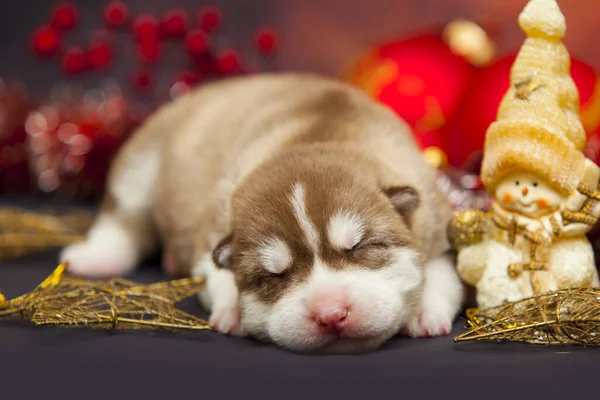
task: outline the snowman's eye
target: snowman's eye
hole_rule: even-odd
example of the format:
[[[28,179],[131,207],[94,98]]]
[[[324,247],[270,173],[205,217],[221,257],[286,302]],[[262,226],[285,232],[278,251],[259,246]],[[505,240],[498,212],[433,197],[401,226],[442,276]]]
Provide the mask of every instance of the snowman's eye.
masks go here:
[[[519,186],[520,182],[518,180],[517,182],[516,180],[515,185]]]
[[[533,184],[534,187],[537,187],[538,185],[537,181],[536,183],[535,181]]]

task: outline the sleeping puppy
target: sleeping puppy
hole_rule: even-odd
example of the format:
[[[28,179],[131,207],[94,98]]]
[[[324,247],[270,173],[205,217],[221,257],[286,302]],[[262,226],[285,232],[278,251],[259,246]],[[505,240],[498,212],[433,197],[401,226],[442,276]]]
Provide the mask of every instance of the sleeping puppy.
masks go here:
[[[206,287],[199,295],[215,330],[230,335],[249,335],[293,351],[360,352],[375,349],[399,331],[413,337],[447,335],[462,302],[462,287],[454,268],[444,230],[452,214],[446,198],[437,190],[435,170],[424,161],[408,127],[394,113],[356,89],[335,80],[304,74],[264,74],[207,84],[161,108],[125,144],[113,162],[101,211],[84,241],[64,249],[60,261],[69,261],[71,273],[92,277],[118,276],[129,273],[161,244],[169,267],[182,273],[207,277]]]

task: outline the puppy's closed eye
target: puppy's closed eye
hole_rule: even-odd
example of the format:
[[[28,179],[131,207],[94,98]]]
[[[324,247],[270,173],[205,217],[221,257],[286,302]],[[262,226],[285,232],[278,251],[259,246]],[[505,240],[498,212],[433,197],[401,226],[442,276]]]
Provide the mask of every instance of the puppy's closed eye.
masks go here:
[[[365,239],[357,244],[347,251],[347,253],[351,253],[355,257],[363,255],[365,253],[376,250],[384,249],[390,246],[389,244],[383,241],[376,240],[370,239]]]

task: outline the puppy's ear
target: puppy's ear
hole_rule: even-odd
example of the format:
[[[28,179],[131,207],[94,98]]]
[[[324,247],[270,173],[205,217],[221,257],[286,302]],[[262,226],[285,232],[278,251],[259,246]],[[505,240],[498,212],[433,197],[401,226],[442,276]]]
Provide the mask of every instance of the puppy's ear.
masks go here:
[[[384,190],[384,192],[396,210],[405,221],[409,227],[411,226],[412,218],[414,211],[420,206],[420,196],[414,188],[410,186],[394,186]]]
[[[229,234],[220,241],[217,245],[212,254],[213,261],[217,267],[231,269],[233,266],[232,256],[233,234]]]

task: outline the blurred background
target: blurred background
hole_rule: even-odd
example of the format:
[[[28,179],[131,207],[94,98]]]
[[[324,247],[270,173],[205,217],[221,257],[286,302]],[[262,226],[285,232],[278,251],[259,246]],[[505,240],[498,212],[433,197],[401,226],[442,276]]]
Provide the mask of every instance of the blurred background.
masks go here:
[[[23,205],[28,198],[68,206],[82,200],[95,202],[101,197],[108,164],[125,139],[154,109],[203,83],[232,76],[270,71],[309,71],[346,80],[389,107],[409,123],[427,160],[440,170],[440,183],[456,209],[489,207],[490,201],[477,176],[486,129],[495,118],[497,107],[509,84],[509,71],[516,54],[525,37],[516,21],[527,0],[210,0],[2,0],[0,8],[0,203]],[[599,163],[600,89],[600,56],[596,42],[600,4],[597,0],[558,0],[569,27],[564,41],[572,57],[571,74],[579,90],[582,120],[588,135],[586,155]],[[36,229],[47,220],[31,220],[22,229]]]
[[[258,25],[266,24],[277,28],[286,43],[277,56],[278,65],[285,69],[301,69],[336,75],[346,66],[352,63],[365,46],[375,45],[383,41],[405,37],[458,18],[483,22],[493,29],[499,53],[516,50],[524,38],[516,19],[527,0],[265,0],[214,0],[209,3],[202,0],[126,0],[132,15],[149,12],[159,17],[172,8],[183,8],[192,16],[204,4],[215,4],[223,10],[227,39],[238,45],[243,45]],[[0,65],[0,75],[26,80],[32,89],[47,89],[50,83],[61,78],[58,68],[38,64],[28,51],[29,36],[34,29],[48,21],[49,15],[59,2],[52,0],[3,0],[0,6],[0,45],[3,56]],[[568,22],[568,32],[565,42],[572,54],[596,67],[600,68],[600,54],[595,43],[599,33],[600,2],[593,0],[562,0],[559,4]],[[102,26],[101,15],[107,0],[76,0],[72,2],[79,8],[80,20],[76,35],[70,35],[69,42],[76,43],[76,38],[87,39]]]

